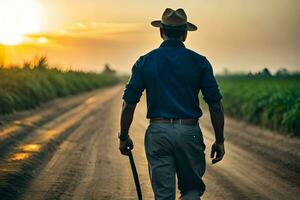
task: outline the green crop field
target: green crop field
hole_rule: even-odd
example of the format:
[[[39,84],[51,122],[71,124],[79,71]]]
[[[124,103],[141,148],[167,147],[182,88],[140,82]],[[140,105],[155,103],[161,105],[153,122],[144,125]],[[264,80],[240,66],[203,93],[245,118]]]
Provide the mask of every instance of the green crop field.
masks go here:
[[[227,76],[219,77],[218,80],[222,93],[225,113],[238,119],[246,120],[246,121],[264,126],[277,131],[289,133],[300,137],[300,75],[294,75],[278,77],[274,76],[265,77],[257,76],[245,76]]]
[[[42,103],[58,97],[62,97],[71,95],[101,87],[111,85],[119,82],[119,78],[112,73],[102,73],[102,74],[78,72],[74,71],[64,71],[54,68],[49,68],[47,62],[46,58],[41,58],[33,67],[29,63],[25,63],[23,68],[15,67],[8,68],[0,67],[0,114],[5,114],[20,110],[35,108]]]

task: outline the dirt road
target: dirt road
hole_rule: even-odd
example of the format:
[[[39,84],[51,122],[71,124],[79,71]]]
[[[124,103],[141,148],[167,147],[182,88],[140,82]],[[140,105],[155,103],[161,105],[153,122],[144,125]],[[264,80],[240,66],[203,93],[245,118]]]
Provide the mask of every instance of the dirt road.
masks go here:
[[[0,199],[24,199],[28,200],[49,199],[91,199],[102,200],[111,199],[115,200],[136,199],[136,195],[128,158],[119,155],[117,133],[119,129],[119,118],[121,101],[122,85],[111,88],[103,89],[78,96],[49,103],[38,110],[19,114],[12,118],[2,119],[3,123],[0,130]],[[204,111],[204,115],[201,121],[201,127],[205,136],[207,164],[207,170],[204,179],[208,189],[202,199],[207,200],[217,200],[221,199],[236,200],[252,199],[275,200],[280,199],[295,200],[300,198],[300,140],[281,136],[259,128],[227,118],[225,131],[226,137],[226,154],[223,162],[211,166],[209,155],[210,147],[213,140],[213,134],[209,119],[208,113]],[[143,144],[144,134],[147,124],[145,117],[145,101],[143,100],[137,109],[133,125],[130,131],[135,145],[134,154],[140,178],[144,199],[151,200],[153,196],[148,176],[147,165]]]

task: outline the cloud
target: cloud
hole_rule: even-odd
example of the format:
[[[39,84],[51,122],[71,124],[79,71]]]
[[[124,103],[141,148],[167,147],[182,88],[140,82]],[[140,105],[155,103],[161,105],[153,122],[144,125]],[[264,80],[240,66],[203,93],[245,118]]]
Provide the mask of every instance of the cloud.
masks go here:
[[[100,35],[104,36],[105,35],[112,35],[119,34],[130,33],[143,30],[140,24],[132,23],[125,23],[99,22],[93,21],[91,22],[78,22],[72,25],[71,25],[60,31],[60,33],[66,34],[74,36],[82,36],[86,35],[88,36],[95,35],[99,36]]]
[[[33,34],[27,35],[27,44],[33,44],[37,43],[38,39],[42,37],[48,39],[48,46],[61,46],[66,47],[66,45],[70,45],[74,47],[90,46],[109,45],[127,43],[130,41],[132,42],[136,34],[143,31],[143,27],[139,24],[131,23],[116,23],[98,22],[92,21],[94,22],[78,22],[69,26],[62,30],[56,32],[50,33],[45,33]]]

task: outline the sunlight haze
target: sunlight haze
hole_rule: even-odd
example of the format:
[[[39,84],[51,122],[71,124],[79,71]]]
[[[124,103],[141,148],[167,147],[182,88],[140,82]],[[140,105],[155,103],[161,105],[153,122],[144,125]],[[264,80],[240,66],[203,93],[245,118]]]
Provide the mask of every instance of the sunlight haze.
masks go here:
[[[160,19],[162,13],[166,7],[177,8],[183,7],[188,15],[189,21],[198,26],[198,31],[189,33],[186,46],[206,56],[212,62],[215,72],[220,73],[226,68],[230,71],[257,71],[267,66],[272,71],[285,67],[290,70],[300,70],[300,0],[268,0],[262,1],[254,0],[250,1],[234,0],[206,1],[202,0],[148,1],[131,0],[127,1],[118,0],[104,1],[87,0],[83,1],[73,0],[0,0],[0,64],[16,64],[31,60],[36,56],[47,55],[50,63],[61,67],[91,71],[100,71],[105,63],[110,63],[112,67],[121,72],[128,72],[138,57],[159,46],[161,42],[158,30],[150,25],[151,20]]]

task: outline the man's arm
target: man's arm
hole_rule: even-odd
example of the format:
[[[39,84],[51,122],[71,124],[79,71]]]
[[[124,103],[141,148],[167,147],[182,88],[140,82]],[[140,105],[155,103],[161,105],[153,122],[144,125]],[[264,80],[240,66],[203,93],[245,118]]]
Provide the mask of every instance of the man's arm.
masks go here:
[[[119,148],[119,149],[123,155],[129,155],[129,151],[133,149],[133,143],[130,137],[129,136],[129,129],[131,124],[133,120],[134,113],[136,106],[137,105],[131,105],[123,101],[122,107],[120,124],[121,128],[119,136],[120,141]]]
[[[223,107],[221,101],[220,101],[217,103],[209,104],[209,108],[211,120],[215,134],[215,138],[216,140],[212,147],[211,154],[211,158],[215,158],[212,161],[213,164],[219,162],[223,157],[225,153],[224,142],[224,136],[223,132],[224,128],[224,114]],[[215,155],[216,153],[216,157]]]
[[[132,73],[130,78],[129,81],[126,86],[122,97],[124,101],[123,101],[121,117],[120,124],[121,126],[119,134],[120,143],[119,148],[121,152],[121,154],[125,155],[129,155],[129,151],[134,148],[133,147],[133,143],[128,134],[130,126],[132,122],[136,105],[139,101],[143,91],[145,88],[142,69],[140,68],[142,67],[141,63],[142,57],[139,58],[139,59],[134,65],[132,69]]]
[[[213,164],[220,161],[223,157],[225,153],[224,144],[224,138],[223,134],[224,124],[224,116],[223,107],[221,102],[222,96],[220,93],[217,82],[214,76],[212,67],[208,60],[206,58],[202,60],[202,69],[201,84],[201,88],[200,88],[203,95],[203,98],[205,101],[209,106],[209,108],[211,119],[212,124],[214,129],[216,140],[214,144],[212,146],[211,154],[211,158],[215,158],[212,161]],[[216,158],[215,156],[216,153]]]

